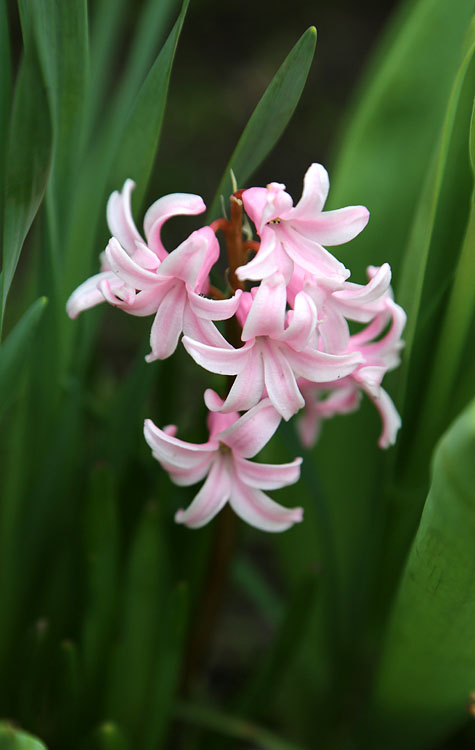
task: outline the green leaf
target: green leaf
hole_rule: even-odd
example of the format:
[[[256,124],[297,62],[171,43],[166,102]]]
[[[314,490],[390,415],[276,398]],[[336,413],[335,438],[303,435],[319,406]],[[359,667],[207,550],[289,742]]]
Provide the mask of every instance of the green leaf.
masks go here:
[[[421,197],[409,243],[405,254],[400,287],[397,298],[407,312],[408,322],[404,336],[406,342],[403,365],[400,371],[400,402],[404,402],[406,423],[412,433],[419,418],[419,409],[427,389],[426,368],[435,344],[427,336],[427,330],[433,325],[440,324],[440,307],[445,311],[446,301],[441,295],[453,277],[453,259],[462,241],[461,231],[466,224],[473,183],[469,167],[469,126],[473,103],[473,86],[475,82],[475,21],[471,27],[471,43],[463,58],[454,81],[439,144]],[[443,361],[431,374],[436,381],[440,375],[439,369],[447,368],[445,349],[442,354]],[[438,411],[444,414],[448,392],[447,387],[444,396],[438,403]],[[453,374],[457,368],[457,350],[453,348],[454,359],[449,365]],[[450,261],[446,249],[450,241],[452,253]],[[429,432],[438,436],[432,424]],[[447,372],[442,375],[447,381]],[[423,374],[423,386],[420,381]],[[430,408],[433,412],[431,399]]]
[[[51,144],[52,140],[49,110],[45,89],[33,40],[27,46],[25,54],[21,64],[15,91],[8,141],[8,149],[5,170],[5,195],[3,229],[3,265],[1,287],[0,314],[0,332],[7,297],[24,241],[40,205],[47,183],[51,160]]]
[[[167,565],[165,547],[159,515],[156,506],[148,505],[144,510],[134,536],[128,559],[119,620],[120,631],[112,662],[107,693],[108,715],[119,720],[130,735],[136,737],[140,735],[146,722],[146,707],[150,691],[155,655],[160,647],[168,648],[160,633],[164,603],[164,595],[167,585]]]
[[[126,125],[117,151],[109,181],[117,190],[127,178],[135,179],[137,186],[133,197],[137,205],[141,204],[153,165],[160,137],[172,67],[178,41],[190,0],[184,0],[180,14],[167,40],[150,71],[136,99]]]
[[[92,151],[82,174],[67,242],[67,263],[64,279],[64,301],[71,292],[91,271],[91,257],[102,248],[94,245],[99,218],[105,211],[107,189],[120,189],[126,177],[133,177],[137,183],[134,200],[144,195],[159,142],[171,70],[178,40],[188,5],[189,0],[185,0],[180,15],[138,94],[126,122],[118,118],[112,128],[103,132]],[[69,325],[69,331],[65,331],[62,354],[67,362],[74,333],[73,327],[65,321],[64,326]]]
[[[31,341],[44,309],[47,302],[46,297],[41,297],[28,309],[0,347],[0,416],[13,395],[21,380],[20,375],[23,366],[28,359]]]
[[[179,683],[182,662],[188,612],[188,586],[184,583],[179,583],[172,592],[167,603],[165,623],[163,628],[162,645],[159,651],[157,662],[151,685],[148,719],[144,732],[144,750],[155,750],[159,747],[167,747],[164,743],[167,727],[172,719],[172,706]]]
[[[351,268],[356,281],[363,281],[366,266],[389,261],[397,279],[401,258],[401,251],[407,240],[416,203],[442,123],[451,86],[459,64],[461,47],[473,10],[472,0],[461,0],[454,5],[442,0],[407,0],[398,9],[370,62],[366,75],[355,93],[353,111],[344,121],[349,123],[337,150],[338,158],[332,172],[329,207],[336,208],[351,204],[365,204],[371,212],[370,222],[360,236],[339,250],[338,257]]]
[[[230,171],[233,170],[239,186],[243,187],[250,176],[270,152],[282,134],[294,111],[302,93],[314,55],[317,33],[315,27],[310,27],[297,42],[277,72],[254,111],[232,155],[219,185],[217,193],[209,212],[209,216],[212,220],[219,212],[220,196],[228,197],[232,192],[232,185]]]
[[[4,185],[4,170],[6,151],[6,141],[8,126],[8,122],[10,111],[11,85],[11,70],[10,49],[8,20],[5,0],[1,0],[0,3],[0,185]]]
[[[67,4],[54,0],[34,0],[32,10],[39,55],[43,70],[49,96],[53,122],[54,140],[54,166],[50,185],[53,203],[51,221],[56,223],[59,233],[64,227],[67,198],[77,178],[77,169],[81,161],[84,143],[83,130],[88,85],[89,65],[87,14],[87,0],[68,0]]]
[[[370,722],[371,746],[392,748],[415,749],[438,746],[450,732],[461,726],[468,717],[466,706],[474,689],[475,659],[475,560],[473,544],[475,533],[475,400],[444,435],[435,451],[431,487],[390,620]]]
[[[82,642],[85,695],[83,699],[89,703],[100,700],[103,690],[103,677],[108,644],[113,636],[118,589],[119,541],[116,488],[115,478],[109,466],[100,464],[93,470],[85,505],[83,539],[86,561],[86,598]]]
[[[16,730],[8,724],[2,722],[0,725],[0,750],[47,750],[46,746],[42,742],[26,732]]]

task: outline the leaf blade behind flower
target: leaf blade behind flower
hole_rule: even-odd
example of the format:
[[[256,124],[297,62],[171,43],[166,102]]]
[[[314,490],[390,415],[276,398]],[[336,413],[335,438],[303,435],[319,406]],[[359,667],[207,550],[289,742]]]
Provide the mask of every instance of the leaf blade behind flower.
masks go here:
[[[431,486],[417,534],[412,547],[390,621],[370,721],[375,748],[379,737],[385,737],[384,745],[390,747],[420,748],[438,745],[448,733],[460,726],[468,717],[466,706],[474,689],[475,659],[475,559],[473,553],[473,539],[475,531],[475,466],[473,459],[475,448],[475,400],[469,406],[443,436],[435,451]]]
[[[221,195],[226,197],[232,193],[231,169],[233,171],[241,188],[269,153],[284,131],[297,105],[303,90],[313,58],[316,44],[317,32],[315,27],[310,27],[298,41],[282,64],[257,105],[247,124],[229,161],[208,214],[208,220],[214,219],[218,213]]]

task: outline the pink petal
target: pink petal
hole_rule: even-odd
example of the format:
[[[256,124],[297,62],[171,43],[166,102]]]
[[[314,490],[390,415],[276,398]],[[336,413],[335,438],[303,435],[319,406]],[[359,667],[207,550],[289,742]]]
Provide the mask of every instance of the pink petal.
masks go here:
[[[391,279],[391,269],[388,263],[384,263],[377,271],[366,285],[359,285],[346,282],[345,289],[333,292],[333,297],[337,300],[350,308],[356,305],[360,306],[367,305],[377,300],[388,291]]]
[[[286,213],[292,206],[292,199],[285,191],[285,185],[278,183],[272,183],[265,188],[251,188],[243,192],[242,197],[245,210],[248,215],[254,223],[260,236],[266,223],[271,220],[279,217],[281,213]]]
[[[322,276],[341,281],[346,279],[351,274],[337,259],[317,242],[306,237],[299,231],[291,225],[287,225],[280,230],[284,249],[291,259],[304,270],[318,277]]]
[[[223,404],[219,407],[219,411],[227,412],[242,411],[248,410],[257,404],[262,395],[264,388],[264,376],[262,362],[258,350],[254,348],[250,353],[248,359],[246,366],[238,373],[234,382]],[[211,403],[215,404],[217,400],[208,401],[205,393],[205,402],[211,411]]]
[[[378,442],[379,447],[383,448],[387,448],[396,443],[397,433],[401,426],[401,419],[392,400],[386,391],[381,387],[376,395],[365,389],[378,410],[382,420],[383,429]]]
[[[289,213],[285,218],[291,220],[307,221],[312,220],[321,212],[327,198],[329,190],[329,179],[327,171],[321,164],[315,163],[310,166],[305,175],[302,196],[297,205]]]
[[[263,355],[265,384],[269,398],[276,409],[281,415],[287,421],[304,406],[304,400],[297,385],[295,376],[291,366],[287,360],[286,353],[291,350],[287,346],[285,354],[281,351],[277,345],[270,342],[266,342]]]
[[[247,264],[238,268],[236,274],[240,280],[259,280],[270,276],[276,272],[280,272],[284,277],[286,281],[290,280],[293,270],[293,263],[283,250],[277,232],[269,227],[265,226],[262,232],[262,241],[259,249],[255,257]]]
[[[167,256],[160,266],[158,271],[159,275],[179,278],[187,283],[190,288],[197,291],[202,291],[203,282],[207,279],[211,268],[219,257],[219,244],[214,233],[209,226],[194,232],[177,248]]]
[[[327,304],[324,309],[322,319],[319,323],[318,329],[323,343],[323,351],[333,354],[341,354],[346,350],[350,337],[348,324],[342,314],[337,310],[333,309],[331,305]]]
[[[133,260],[114,237],[109,242],[105,252],[107,260],[111,268],[118,277],[135,289],[148,289],[152,288],[157,284],[158,278],[156,273],[152,271],[144,269]]]
[[[216,300],[201,296],[189,290],[188,291],[189,302],[192,310],[198,317],[210,320],[224,320],[228,319],[234,315],[238,309],[242,292],[238,289],[232,298],[221,300]]]
[[[163,469],[169,473],[170,477],[175,484],[179,486],[189,486],[200,482],[208,473],[210,468],[210,464],[213,458],[208,455],[206,457],[202,462],[190,468],[178,468],[160,459],[159,455],[152,451],[152,455],[160,462]]]
[[[312,382],[331,382],[342,378],[354,371],[356,367],[362,363],[363,359],[360,353],[337,355],[330,354],[309,348],[299,353],[287,347],[286,353],[286,357],[292,368],[296,376],[301,376]]]
[[[186,525],[191,528],[198,528],[209,522],[222,508],[230,497],[231,485],[226,463],[220,456],[214,462],[211,468],[207,480],[190,505],[186,510],[179,510],[175,516],[175,521]]]
[[[202,444],[195,444],[183,441],[171,435],[157,427],[151,419],[146,419],[144,423],[144,433],[145,439],[158,461],[163,462],[176,469],[190,470],[200,466],[206,460],[211,461],[219,447],[217,443],[212,441]]]
[[[369,218],[369,210],[363,206],[350,206],[343,208],[322,213],[311,221],[295,225],[295,227],[301,234],[318,243],[331,246],[343,244],[351,240],[359,234],[367,225]]]
[[[229,348],[221,348],[209,346],[184,336],[182,342],[185,348],[190,355],[200,366],[209,371],[225,375],[234,375],[241,371],[247,364],[249,357],[249,353],[255,342],[249,342],[239,349]]]
[[[201,213],[207,209],[201,197],[196,195],[183,193],[175,193],[163,197],[153,203],[151,207],[146,212],[144,220],[144,230],[149,246],[157,255],[162,260],[167,257],[167,253],[161,241],[160,235],[163,224],[170,218],[176,215],[196,215]]]
[[[183,329],[184,310],[187,300],[186,291],[182,282],[177,281],[175,285],[171,287],[166,295],[162,300],[155,317],[152,327],[150,337],[151,353],[145,357],[147,362],[151,362],[159,359],[163,360],[170,356],[176,349],[180,335]]]
[[[231,426],[217,436],[219,440],[229,446],[232,450],[234,455],[239,455],[245,458],[252,458],[266,445],[275,432],[281,421],[281,417],[268,399],[264,399],[240,418]]]
[[[143,317],[154,314],[156,313],[162,299],[167,290],[155,287],[155,288],[139,292],[125,305],[116,304],[116,306],[125,310],[128,314],[139,317]],[[103,290],[104,295],[106,296],[105,290]],[[114,304],[110,299],[107,300]]]
[[[288,313],[289,324],[283,334],[280,335],[279,339],[285,342],[297,351],[304,349],[316,327],[317,321],[317,311],[315,305],[312,300],[303,290],[296,295],[294,303],[294,310]]]
[[[288,509],[276,503],[260,490],[246,486],[236,476],[231,487],[230,503],[234,511],[245,521],[255,527],[268,532],[279,532],[288,529],[295,523],[301,522],[303,517],[303,510],[299,508]]]
[[[196,316],[188,303],[185,307],[183,322],[183,331],[186,337],[207,345],[212,347],[225,348],[231,349],[231,346],[222,335],[216,326],[210,321]]]
[[[251,487],[267,490],[278,489],[296,483],[300,477],[300,466],[302,462],[303,458],[296,458],[292,463],[274,465],[270,464],[256,463],[238,456],[235,456],[234,461],[238,475],[242,482]]]
[[[111,233],[125,249],[130,256],[134,253],[136,246],[136,242],[143,242],[142,238],[135,226],[131,210],[131,191],[135,188],[135,183],[130,179],[126,179],[121,193],[114,191],[109,198],[106,211],[108,225]]]
[[[242,332],[241,340],[246,341],[257,336],[276,335],[283,334],[286,304],[286,287],[284,279],[281,273],[276,273],[261,282],[253,301]]]
[[[135,250],[131,255],[136,263],[143,268],[149,270],[156,270],[160,264],[160,261],[156,254],[151,251],[143,242],[136,242]]]
[[[105,301],[104,296],[99,288],[101,281],[108,281],[113,289],[123,287],[123,282],[111,271],[105,271],[91,277],[81,284],[70,296],[66,304],[66,312],[70,318],[75,319],[82,311],[93,307]]]

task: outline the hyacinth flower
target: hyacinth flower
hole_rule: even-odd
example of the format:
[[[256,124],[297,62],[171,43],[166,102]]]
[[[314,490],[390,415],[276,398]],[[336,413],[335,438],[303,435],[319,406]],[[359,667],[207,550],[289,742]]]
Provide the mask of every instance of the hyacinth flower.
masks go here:
[[[145,421],[144,434],[153,454],[177,485],[186,486],[197,483],[206,477],[204,484],[188,508],[177,512],[175,520],[192,528],[198,528],[209,522],[228,502],[238,516],[254,527],[271,532],[281,532],[302,520],[303,512],[301,508],[285,508],[268,497],[263,490],[278,489],[295,483],[299,480],[301,457],[287,464],[273,465],[253,462],[248,460],[256,455],[272,437],[280,422],[280,416],[267,398],[241,417],[235,412],[224,414],[210,412],[208,416],[209,440],[202,444],[193,444],[176,438],[176,426],[170,426],[161,431],[150,419]]]
[[[325,249],[324,245],[333,246],[345,243],[357,236],[365,227],[369,218],[369,211],[364,206],[353,206],[322,212],[329,190],[328,173],[322,165],[314,163],[310,166],[305,176],[302,196],[295,208],[291,197],[285,190],[285,185],[274,182],[263,188],[250,188],[242,192],[242,199],[246,212],[254,223],[261,242],[256,256],[248,263],[238,268],[236,273],[239,279],[260,280],[279,270],[289,282],[295,265],[314,276],[341,281],[349,277],[350,271]]]
[[[286,288],[284,276],[277,272],[262,282],[256,292],[245,321],[241,336],[244,346],[236,349],[230,346],[218,347],[208,345],[185,336],[182,341],[186,349],[199,365],[212,372],[237,376],[224,402],[213,397],[207,397],[207,408],[226,412],[249,409],[259,402],[265,390],[274,407],[286,421],[305,405],[297,384],[297,378],[304,377],[312,382],[331,381],[341,378],[352,371],[363,361],[357,352],[340,355],[334,355],[319,351],[308,344],[316,326],[317,311],[311,299],[304,293],[297,293],[293,310],[286,313]]]
[[[179,215],[196,215],[202,213],[207,208],[199,195],[180,193],[167,195],[159,199],[151,205],[144,217],[144,229],[146,243],[136,228],[131,211],[131,193],[135,186],[133,180],[127,178],[121,192],[114,191],[108,200],[106,212],[108,226],[111,234],[131,258],[144,269],[155,270],[168,254],[161,241],[161,230],[163,225],[169,218]],[[106,301],[115,304],[133,305],[135,297],[135,288],[126,283],[112,271],[104,253],[100,254],[101,271],[81,284],[69,297],[66,307],[69,318],[75,318],[83,311]]]
[[[103,255],[106,270],[88,280],[75,291],[67,303],[68,314],[73,318],[82,310],[104,300],[134,316],[156,315],[150,333],[151,353],[146,357],[147,361],[168,358],[175,350],[182,330],[201,341],[220,345],[225,341],[210,321],[227,319],[233,315],[239,303],[240,290],[230,299],[214,300],[203,297],[209,286],[209,271],[219,257],[219,244],[213,232],[208,226],[194,232],[169,255],[161,243],[160,230],[165,220],[178,213],[195,213],[204,208],[201,197],[182,194],[170,195],[157,201],[147,212],[144,225],[149,247],[145,245],[135,227],[130,210],[130,193],[133,182],[128,180],[121,195],[114,193],[108,203],[108,221],[110,229],[117,233],[109,242]]]
[[[315,384],[308,381],[300,381],[299,386],[305,399],[305,409],[298,423],[299,436],[306,447],[311,447],[315,442],[319,434],[322,420],[330,418],[337,414],[347,414],[358,408],[362,391],[370,398],[378,410],[382,423],[382,431],[377,444],[382,448],[387,448],[395,443],[401,420],[392,400],[381,384],[386,373],[396,368],[400,362],[400,352],[403,346],[401,337],[406,321],[405,311],[387,294],[381,303],[381,308],[370,324],[349,339],[347,351],[358,351],[365,360],[352,373],[337,383]],[[388,328],[384,336],[380,335]]]

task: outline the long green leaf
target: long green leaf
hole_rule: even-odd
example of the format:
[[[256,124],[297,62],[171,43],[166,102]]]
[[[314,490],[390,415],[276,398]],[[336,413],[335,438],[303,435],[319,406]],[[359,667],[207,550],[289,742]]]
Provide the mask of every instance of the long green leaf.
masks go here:
[[[3,229],[3,260],[0,308],[0,332],[7,297],[17,265],[24,241],[39,207],[47,184],[52,154],[51,147],[52,139],[49,109],[43,80],[33,40],[27,46],[20,70],[16,86],[9,132],[8,149],[5,170],[5,195]]]
[[[68,237],[67,265],[64,277],[64,301],[75,286],[91,272],[91,258],[103,248],[94,245],[100,215],[105,212],[106,190],[120,189],[126,177],[133,177],[137,183],[136,193],[140,196],[144,195],[159,142],[171,71],[177,44],[188,5],[189,0],[185,0],[179,17],[140,90],[126,122],[118,121],[113,131],[104,133],[93,150],[81,178]],[[74,329],[65,321],[64,326],[69,325],[69,337],[64,337],[63,355],[66,362]]]
[[[475,661],[475,562],[473,541],[475,534],[475,400],[442,438],[435,452],[431,487],[417,534],[409,558],[391,618],[376,693],[373,712],[370,719],[372,740],[371,747],[380,747],[378,739],[388,748],[419,749],[438,746],[449,733],[458,727],[468,718],[466,706],[474,687]]]
[[[122,607],[120,618],[120,632],[111,667],[109,685],[107,693],[108,715],[119,720],[131,736],[136,738],[142,734],[146,715],[146,707],[150,691],[154,660],[161,641],[159,630],[167,581],[165,546],[158,512],[156,506],[147,506],[144,510],[134,537],[129,556],[123,592]]]
[[[4,185],[4,172],[6,140],[10,110],[11,84],[11,71],[10,50],[8,20],[5,0],[1,0],[0,5],[0,185]]]
[[[332,208],[350,204],[364,204],[370,209],[371,218],[368,226],[360,236],[346,246],[339,248],[338,256],[350,267],[357,281],[363,281],[366,266],[390,261],[396,279],[400,267],[401,251],[407,240],[416,203],[442,123],[450,90],[460,59],[460,48],[473,11],[473,0],[461,0],[454,5],[442,0],[407,0],[399,8],[372,58],[366,75],[355,95],[353,112],[346,120],[349,124],[343,135],[331,181],[330,202]]]
[[[458,251],[454,224],[460,204],[468,206],[471,192],[470,180],[466,185],[465,174],[453,169],[458,153],[462,153],[465,168],[468,172],[468,157],[469,124],[473,100],[473,85],[475,81],[475,20],[471,28],[471,43],[464,56],[454,81],[439,145],[422,195],[411,236],[405,255],[398,298],[408,314],[408,322],[404,337],[406,344],[404,361],[400,376],[402,383],[400,398],[402,403],[408,387],[408,380],[420,366],[420,357],[412,363],[411,356],[417,342],[419,346],[430,321],[430,312],[434,320],[437,310],[437,297],[446,278],[450,279],[453,272],[452,263],[447,269],[447,239],[449,234],[454,254]],[[420,400],[420,394],[413,390],[414,396],[407,403],[406,411],[414,413],[414,399]],[[451,204],[451,198],[455,195],[456,205]],[[463,139],[459,146],[459,129]],[[422,355],[426,361],[428,352],[424,351]],[[445,409],[443,401],[438,408]],[[456,230],[460,238],[460,229]]]
[[[77,178],[77,168],[80,163],[84,142],[83,129],[87,95],[89,64],[87,13],[87,0],[69,0],[65,3],[54,0],[35,0],[33,5],[35,30],[39,54],[48,90],[53,121],[55,151],[54,156],[54,166],[50,185],[53,214],[51,218],[60,234],[64,228],[67,199]]]
[[[151,69],[136,99],[119,145],[109,181],[111,185],[119,188],[128,177],[134,179],[137,184],[134,198],[139,206],[145,192],[154,161],[160,137],[173,62],[179,38],[190,0],[184,0],[180,14],[168,39]]]
[[[25,732],[17,730],[5,723],[0,723],[0,750],[47,750],[46,746],[42,742],[31,735]]]
[[[294,111],[302,93],[314,55],[317,33],[315,27],[310,27],[297,42],[273,78],[253,113],[232,155],[219,185],[217,193],[209,212],[210,218],[215,218],[219,210],[220,196],[228,197],[232,191],[230,171],[233,170],[240,187],[243,187],[250,176],[270,152],[282,134]]]
[[[44,309],[47,302],[46,297],[41,297],[28,309],[0,347],[0,415],[13,396],[16,388],[20,382],[20,375],[22,367],[27,360],[30,352],[30,344]]]
[[[149,706],[148,721],[144,731],[143,750],[154,750],[168,747],[165,743],[166,730],[170,723],[172,716],[172,706],[180,678],[188,611],[188,586],[182,582],[176,586],[168,600],[166,610],[167,612],[163,628],[162,646],[159,651],[157,662],[151,685]]]

